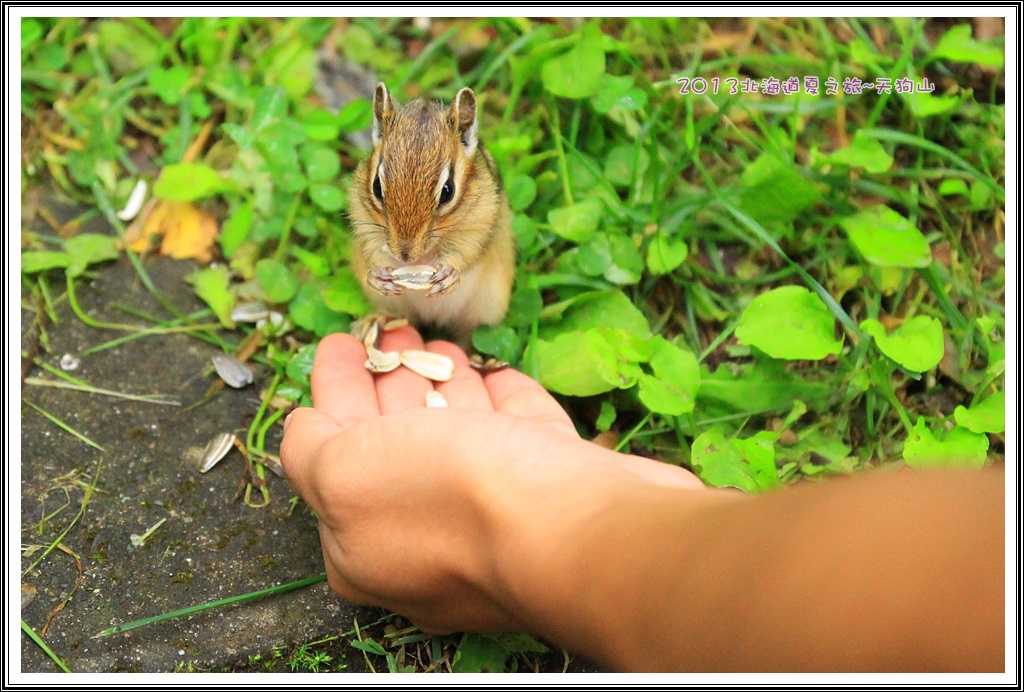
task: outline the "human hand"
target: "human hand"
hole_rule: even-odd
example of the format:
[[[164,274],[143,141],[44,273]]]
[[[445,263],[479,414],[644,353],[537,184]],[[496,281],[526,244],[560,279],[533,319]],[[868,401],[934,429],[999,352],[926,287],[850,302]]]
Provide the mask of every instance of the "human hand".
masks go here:
[[[526,551],[558,550],[560,518],[580,512],[579,500],[625,482],[702,489],[700,481],[684,470],[655,461],[612,452],[580,439],[566,413],[538,383],[509,368],[483,377],[469,366],[465,353],[448,342],[432,342],[424,348],[451,357],[456,365],[453,379],[436,385],[404,368],[376,376],[364,369],[365,348],[351,336],[339,333],[321,341],[312,372],[313,408],[299,408],[290,415],[282,448],[282,464],[291,485],[319,515],[321,539],[330,586],[352,602],[385,606],[404,615],[427,631],[516,629],[522,625],[495,580],[500,551],[513,544]],[[423,349],[422,338],[410,327],[384,333],[381,350]],[[425,409],[426,392],[435,387],[448,401],[449,409]],[[547,539],[548,545],[522,545]]]

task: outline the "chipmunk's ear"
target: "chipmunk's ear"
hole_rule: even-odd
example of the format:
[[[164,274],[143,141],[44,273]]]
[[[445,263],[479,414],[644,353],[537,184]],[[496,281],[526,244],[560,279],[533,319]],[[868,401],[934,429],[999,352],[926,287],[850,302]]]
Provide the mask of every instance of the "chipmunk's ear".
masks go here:
[[[469,87],[464,87],[456,95],[452,105],[452,113],[463,148],[466,156],[471,156],[475,153],[478,142],[478,131],[477,106],[474,92]]]
[[[391,95],[384,83],[380,82],[376,87],[373,100],[373,112],[372,141],[374,146],[378,145],[382,139],[382,135],[385,129],[389,124],[395,109],[395,105]]]

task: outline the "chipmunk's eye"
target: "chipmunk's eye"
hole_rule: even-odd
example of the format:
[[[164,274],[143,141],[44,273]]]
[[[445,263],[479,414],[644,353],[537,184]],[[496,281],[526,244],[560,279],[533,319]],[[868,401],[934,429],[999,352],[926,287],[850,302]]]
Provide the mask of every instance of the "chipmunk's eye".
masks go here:
[[[379,174],[375,176],[372,186],[373,190],[373,193],[378,200],[383,204],[383,196],[380,178]]]
[[[443,184],[439,197],[439,207],[451,201],[454,193],[454,185],[450,179]]]

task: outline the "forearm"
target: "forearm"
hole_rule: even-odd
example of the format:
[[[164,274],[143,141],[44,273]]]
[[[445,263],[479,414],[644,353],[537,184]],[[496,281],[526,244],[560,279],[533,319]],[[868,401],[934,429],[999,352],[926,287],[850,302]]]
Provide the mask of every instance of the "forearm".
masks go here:
[[[555,502],[554,513],[542,506],[520,507],[520,530],[538,532],[532,537],[510,532],[517,545],[498,548],[507,556],[499,575],[517,614],[528,628],[619,670],[1003,670],[1003,515],[1002,474],[875,474],[786,490],[762,498],[743,498],[730,493],[674,490],[618,479],[583,479],[562,489],[559,499],[533,492],[535,502]]]

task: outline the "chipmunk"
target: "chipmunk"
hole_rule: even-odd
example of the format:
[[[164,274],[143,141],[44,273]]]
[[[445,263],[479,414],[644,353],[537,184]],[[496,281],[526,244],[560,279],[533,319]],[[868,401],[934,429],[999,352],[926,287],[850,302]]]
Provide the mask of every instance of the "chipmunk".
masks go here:
[[[349,213],[354,235],[352,267],[370,301],[384,313],[407,318],[418,326],[433,324],[450,334],[459,345],[467,348],[475,327],[499,323],[507,312],[515,270],[515,243],[511,225],[511,213],[494,160],[479,141],[476,97],[470,87],[460,89],[450,106],[419,99],[399,106],[383,83],[377,84],[373,100],[372,153],[356,168],[349,193]]]

